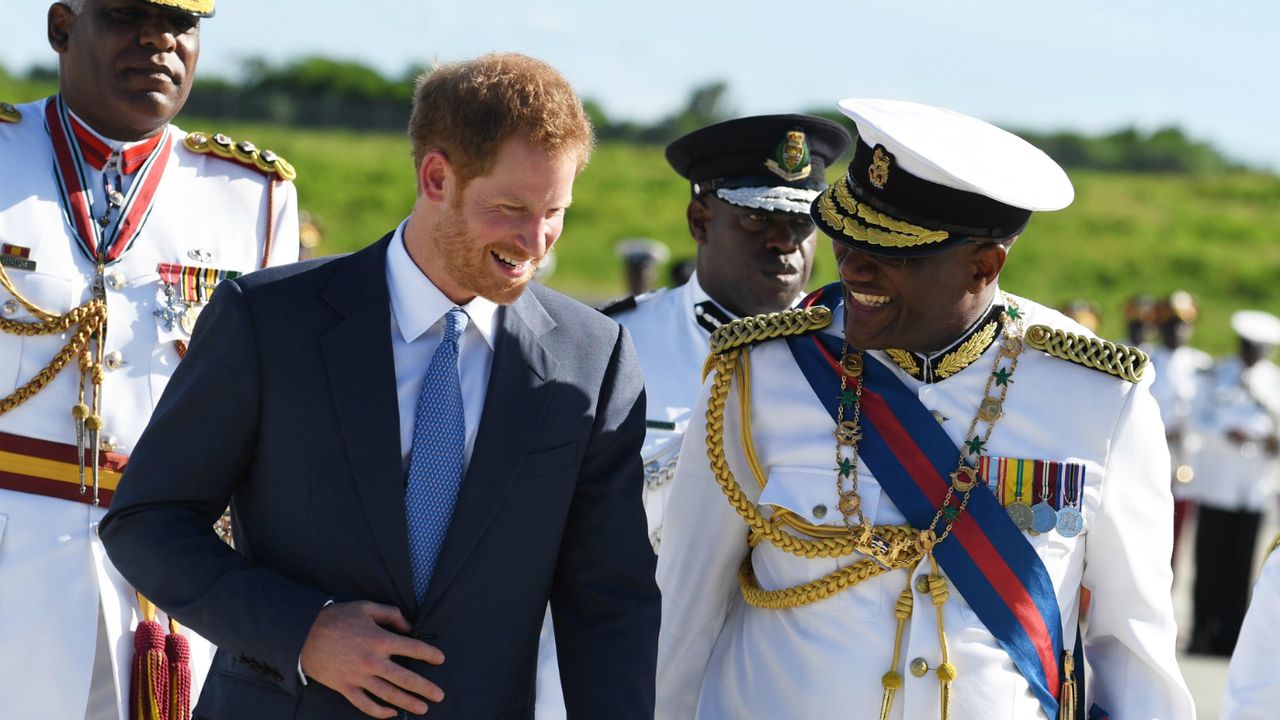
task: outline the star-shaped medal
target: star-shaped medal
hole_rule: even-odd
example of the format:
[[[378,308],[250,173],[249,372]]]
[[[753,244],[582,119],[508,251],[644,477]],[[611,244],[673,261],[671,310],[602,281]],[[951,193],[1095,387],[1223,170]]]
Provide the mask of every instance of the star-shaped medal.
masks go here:
[[[991,373],[995,378],[996,385],[1000,385],[1007,386],[1011,383],[1012,371],[1006,368],[1001,368]]]
[[[976,435],[971,439],[965,441],[965,445],[969,454],[980,455],[985,449],[985,441],[980,436]]]
[[[842,476],[846,478],[850,476],[854,469],[854,464],[850,458],[841,458],[837,468],[835,468],[839,473]]]

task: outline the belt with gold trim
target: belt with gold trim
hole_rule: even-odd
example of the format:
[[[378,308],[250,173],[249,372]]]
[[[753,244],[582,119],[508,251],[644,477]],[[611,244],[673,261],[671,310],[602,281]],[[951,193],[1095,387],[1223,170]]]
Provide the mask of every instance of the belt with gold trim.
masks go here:
[[[109,506],[128,459],[126,455],[99,451],[100,474],[96,494],[93,487],[82,485],[81,458],[77,457],[77,447],[71,445],[0,433],[0,489],[10,490],[99,506],[105,508]]]

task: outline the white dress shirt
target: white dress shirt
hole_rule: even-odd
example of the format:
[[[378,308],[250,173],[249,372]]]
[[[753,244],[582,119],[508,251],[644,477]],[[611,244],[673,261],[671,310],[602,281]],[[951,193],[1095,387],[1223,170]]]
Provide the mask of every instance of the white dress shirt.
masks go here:
[[[402,222],[388,246],[386,270],[391,307],[392,342],[400,420],[400,443],[404,469],[408,469],[418,400],[429,364],[443,336],[443,317],[456,305],[437,288],[409,256],[404,243],[406,221]],[[458,361],[465,422],[464,476],[471,456],[484,403],[493,357],[497,304],[478,296],[461,307],[470,318],[460,341]]]

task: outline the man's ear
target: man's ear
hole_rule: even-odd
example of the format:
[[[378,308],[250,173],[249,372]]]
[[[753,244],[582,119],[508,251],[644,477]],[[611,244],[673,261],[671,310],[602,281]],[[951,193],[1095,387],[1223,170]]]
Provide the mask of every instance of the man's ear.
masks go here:
[[[432,202],[444,202],[450,193],[456,191],[456,177],[452,167],[444,153],[437,151],[431,151],[425,155],[419,165],[418,171],[419,193]]]
[[[1003,243],[985,243],[973,246],[973,251],[970,258],[972,273],[972,289],[976,292],[984,289],[996,281],[1006,261],[1009,248]]]
[[[692,199],[687,206],[686,215],[690,233],[698,245],[703,245],[707,240],[708,233],[707,226],[710,221],[712,212],[709,206],[701,199]]]
[[[47,14],[47,38],[52,49],[59,54],[63,54],[67,51],[71,29],[77,17],[70,7],[60,2],[51,5]]]

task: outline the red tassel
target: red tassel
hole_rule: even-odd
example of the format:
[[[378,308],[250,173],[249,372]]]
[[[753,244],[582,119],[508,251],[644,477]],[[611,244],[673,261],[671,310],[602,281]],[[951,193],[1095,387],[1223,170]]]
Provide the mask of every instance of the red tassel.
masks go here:
[[[170,691],[168,662],[165,651],[165,628],[153,620],[144,620],[136,627],[134,639],[135,650],[130,679],[130,720],[169,720],[169,699]]]
[[[170,619],[170,633],[165,637],[165,653],[167,657],[170,689],[170,710],[168,720],[191,720],[191,684],[190,647],[188,639],[179,633],[178,624]]]

